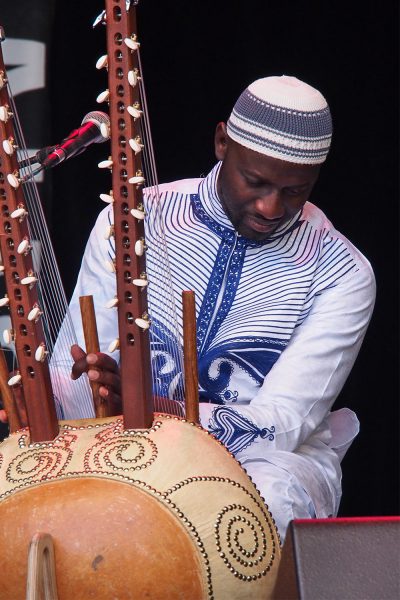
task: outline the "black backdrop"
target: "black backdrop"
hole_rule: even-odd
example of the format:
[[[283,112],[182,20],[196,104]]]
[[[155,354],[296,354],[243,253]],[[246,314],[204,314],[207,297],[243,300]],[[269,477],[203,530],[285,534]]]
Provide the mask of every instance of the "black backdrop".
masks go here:
[[[397,10],[387,2],[312,2],[226,1],[194,0],[169,3],[141,0],[138,10],[139,36],[160,182],[207,173],[214,161],[212,143],[215,123],[226,119],[237,96],[251,80],[271,74],[294,74],[320,89],[328,99],[334,118],[333,147],[312,198],[344,234],[370,259],[377,277],[378,292],[376,308],[362,351],[336,406],[348,406],[357,411],[362,431],[344,461],[344,495],[340,512],[342,516],[399,514],[398,447],[398,193],[398,152]],[[99,108],[94,99],[106,86],[105,75],[95,70],[95,60],[105,52],[105,31],[101,26],[92,32],[91,23],[103,8],[101,0],[55,2],[54,25],[49,47],[47,88],[51,109],[48,118],[51,134],[45,145],[61,140],[71,130],[78,126],[86,113]],[[97,162],[109,155],[106,145],[97,146],[45,176],[52,189],[46,200],[52,236],[68,296],[72,291],[84,245],[96,215],[103,206],[97,195],[108,190],[109,177],[96,169]]]

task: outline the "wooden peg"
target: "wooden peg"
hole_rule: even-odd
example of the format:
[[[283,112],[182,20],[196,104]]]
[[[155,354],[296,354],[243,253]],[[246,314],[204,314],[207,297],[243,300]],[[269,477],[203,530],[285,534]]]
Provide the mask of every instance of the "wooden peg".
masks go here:
[[[85,342],[86,350],[87,353],[98,353],[100,349],[97,328],[95,313],[94,309],[93,296],[81,296],[79,299]],[[101,397],[99,393],[99,389],[100,385],[96,382],[89,381],[92,391],[95,413],[97,418],[102,418],[110,416],[109,406],[107,400]]]
[[[13,397],[12,391],[8,383],[10,376],[3,349],[0,349],[0,391],[4,408],[7,414],[10,433],[14,432],[21,428],[22,426],[17,407]]]
[[[33,537],[30,543],[28,557],[28,564],[26,600],[58,600],[55,566],[54,550],[52,537],[46,533],[36,533]]]
[[[193,291],[182,291],[183,318],[183,334],[184,356],[185,403],[186,413],[186,419],[191,422],[200,423],[199,410],[198,373],[196,327],[195,296]]]

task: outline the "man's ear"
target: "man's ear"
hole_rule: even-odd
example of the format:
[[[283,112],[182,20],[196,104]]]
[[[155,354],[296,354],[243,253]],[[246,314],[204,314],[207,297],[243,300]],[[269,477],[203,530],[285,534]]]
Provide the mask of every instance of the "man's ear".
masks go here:
[[[221,122],[217,124],[214,141],[215,145],[215,154],[218,161],[224,160],[226,153],[228,145],[228,138],[226,126],[225,122]]]

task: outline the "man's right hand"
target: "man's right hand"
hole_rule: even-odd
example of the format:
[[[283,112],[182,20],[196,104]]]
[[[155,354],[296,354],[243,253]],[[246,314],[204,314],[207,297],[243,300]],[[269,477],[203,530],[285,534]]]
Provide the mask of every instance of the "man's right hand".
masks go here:
[[[107,400],[112,408],[113,414],[118,414],[121,410],[121,385],[119,368],[115,360],[105,353],[91,353],[87,354],[77,345],[71,346],[71,353],[74,363],[72,367],[71,378],[74,380],[78,379],[83,373],[87,373],[90,381],[95,382],[99,384],[99,393],[101,397]]]

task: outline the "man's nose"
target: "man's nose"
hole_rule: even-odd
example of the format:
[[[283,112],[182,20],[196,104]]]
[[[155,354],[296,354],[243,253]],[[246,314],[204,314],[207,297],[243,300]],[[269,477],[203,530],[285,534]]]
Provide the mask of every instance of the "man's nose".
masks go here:
[[[285,208],[279,190],[271,189],[265,193],[257,199],[255,205],[256,209],[264,218],[269,219],[278,219],[283,217],[285,212]]]

